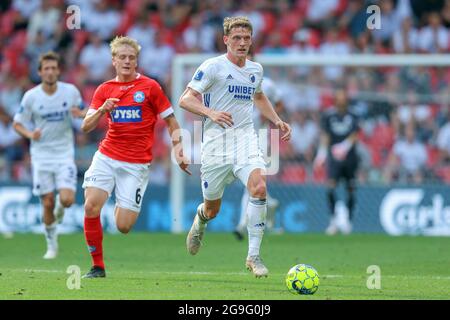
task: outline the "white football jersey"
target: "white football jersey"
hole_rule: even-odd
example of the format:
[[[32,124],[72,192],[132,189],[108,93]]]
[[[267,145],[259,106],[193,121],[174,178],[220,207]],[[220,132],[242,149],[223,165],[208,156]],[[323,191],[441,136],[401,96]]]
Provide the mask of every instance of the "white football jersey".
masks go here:
[[[30,124],[35,128],[41,128],[41,137],[38,141],[31,140],[30,147],[30,152],[32,161],[46,162],[49,163],[72,159],[74,158],[74,142],[72,124],[71,108],[75,107],[79,107],[82,103],[81,95],[79,91],[74,85],[57,81],[57,91],[51,95],[44,92],[41,84],[27,91],[23,97],[21,103],[20,108],[14,117],[14,121],[26,125]]]
[[[220,126],[208,118],[203,119],[202,152],[213,156],[230,156],[249,138],[253,138],[255,134],[253,122],[254,94],[261,92],[261,84],[263,77],[263,67],[258,63],[246,59],[245,67],[240,67],[229,61],[225,54],[207,60],[198,68],[188,86],[189,87],[202,94],[203,102],[205,106],[214,110],[222,111],[231,113],[234,124],[231,128],[224,129]],[[241,136],[245,132],[245,137]],[[224,145],[225,140],[227,145]]]

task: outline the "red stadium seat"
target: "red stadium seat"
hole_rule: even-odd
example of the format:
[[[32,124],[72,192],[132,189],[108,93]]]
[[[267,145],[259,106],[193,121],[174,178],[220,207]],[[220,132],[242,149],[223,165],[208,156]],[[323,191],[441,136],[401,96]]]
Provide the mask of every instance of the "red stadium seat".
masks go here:
[[[284,166],[281,180],[283,183],[290,184],[301,184],[306,182],[307,174],[306,170],[303,165],[297,164],[290,164],[285,166]]]
[[[77,52],[80,52],[81,50],[86,44],[89,37],[89,32],[88,32],[84,30],[76,30],[73,34],[75,44],[75,48]]]
[[[321,166],[323,167],[319,167],[313,168],[313,182],[321,184],[326,182],[327,178],[327,174],[325,166]]]
[[[374,130],[374,134],[372,138],[373,142],[377,147],[389,149],[393,146],[395,138],[395,132],[392,126],[388,124],[381,123],[376,126]]]
[[[266,35],[270,33],[274,28],[275,30],[276,23],[276,19],[273,13],[273,12],[266,10],[260,13],[262,14],[264,21],[264,28],[262,31],[262,33],[266,34]]]
[[[18,55],[23,55],[21,54],[25,51],[27,44],[27,33],[25,30],[21,30],[15,32],[10,39],[8,46],[10,49],[15,51]]]
[[[127,12],[122,13],[120,23],[116,31],[116,34],[127,34],[128,29],[133,25],[135,16],[132,14],[126,11]]]
[[[446,184],[450,184],[450,166],[448,165],[443,167],[442,167],[436,170],[436,175],[443,180]]]
[[[129,0],[125,2],[125,11],[132,17],[136,17],[139,13],[142,8],[142,0]]]
[[[1,36],[7,38],[5,37],[10,36],[14,28],[14,24],[16,19],[19,15],[20,14],[16,11],[12,9],[11,9],[7,11],[1,16],[0,23],[0,34]]]
[[[96,86],[88,85],[82,89],[82,95],[85,102],[86,100],[89,104],[92,99],[96,89]]]
[[[427,160],[427,165],[429,168],[433,168],[434,167],[438,164],[440,156],[440,152],[438,148],[431,146],[427,146],[428,159]]]

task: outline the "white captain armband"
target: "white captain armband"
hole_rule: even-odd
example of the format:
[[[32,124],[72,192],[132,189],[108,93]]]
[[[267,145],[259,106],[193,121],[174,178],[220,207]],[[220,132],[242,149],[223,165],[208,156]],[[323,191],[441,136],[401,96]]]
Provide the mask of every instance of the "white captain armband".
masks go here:
[[[160,117],[163,119],[169,116],[174,113],[174,111],[172,107],[170,107],[168,108],[162,112],[160,113]]]

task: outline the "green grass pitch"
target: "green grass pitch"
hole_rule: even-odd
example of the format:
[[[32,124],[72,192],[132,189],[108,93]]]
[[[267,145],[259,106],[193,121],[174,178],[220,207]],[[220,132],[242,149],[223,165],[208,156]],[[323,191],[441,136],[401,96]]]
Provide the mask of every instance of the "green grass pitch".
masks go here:
[[[104,246],[107,279],[81,279],[81,289],[69,290],[66,282],[70,275],[66,272],[69,265],[79,265],[82,275],[90,268],[90,260],[82,234],[60,235],[60,254],[56,260],[46,261],[42,259],[45,249],[44,235],[17,234],[11,239],[0,238],[0,299],[156,299],[160,300],[211,299],[225,300],[234,299],[266,300],[315,299],[450,299],[450,238],[438,237],[391,237],[383,235],[357,235],[329,237],[317,234],[266,234],[262,248],[262,256],[270,271],[269,278],[255,279],[244,267],[248,241],[238,242],[231,234],[207,233],[204,240],[204,245],[197,256],[191,256],[186,252],[184,234],[178,235],[158,233],[132,233],[128,235],[105,235]],[[310,264],[319,271],[320,285],[317,293],[311,296],[302,296],[289,293],[284,282],[287,271],[294,265],[300,263]],[[366,269],[371,265],[378,265],[381,271],[381,289],[367,289],[367,282],[370,275]]]

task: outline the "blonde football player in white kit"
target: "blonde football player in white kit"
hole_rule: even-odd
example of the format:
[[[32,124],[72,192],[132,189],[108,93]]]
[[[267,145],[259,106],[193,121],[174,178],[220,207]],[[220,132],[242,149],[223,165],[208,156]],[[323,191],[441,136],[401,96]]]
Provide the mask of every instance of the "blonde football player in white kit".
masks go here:
[[[245,185],[250,195],[247,211],[248,221],[249,248],[246,263],[247,268],[257,277],[268,276],[268,270],[260,257],[260,247],[264,231],[267,207],[266,198],[265,163],[259,148],[252,117],[254,104],[260,109],[262,115],[273,123],[284,133],[281,139],[290,140],[291,127],[281,120],[266,97],[261,90],[261,83],[263,75],[263,67],[259,64],[246,59],[252,42],[252,25],[247,17],[229,17],[224,20],[224,40],[228,53],[205,61],[197,70],[179,101],[180,106],[189,111],[203,117],[203,125],[201,181],[204,201],[198,206],[197,213],[187,238],[187,249],[193,256],[199,251],[207,222],[218,214],[225,186],[237,178]]]
[[[274,81],[264,76],[261,87],[264,94],[272,104],[277,112],[280,113],[284,108],[280,93],[275,84]],[[246,227],[247,227],[247,210],[250,194],[249,196],[248,190],[245,190],[241,199],[241,210],[239,222],[234,231],[235,236],[239,240],[243,240]],[[274,232],[282,232],[282,229],[275,230],[275,214],[280,202],[275,198],[273,198],[267,191],[266,195],[267,205],[266,230]],[[257,108],[256,108],[253,115],[255,130],[263,129],[264,130],[258,134],[266,133],[266,130],[270,130],[270,126],[268,120],[263,118]],[[268,155],[268,150],[262,150],[264,155]],[[252,54],[249,54],[248,59],[253,60]]]
[[[20,108],[14,117],[14,129],[21,135],[31,141],[30,149],[33,179],[33,194],[40,197],[43,208],[43,219],[47,244],[47,251],[43,259],[52,259],[56,257],[58,252],[58,246],[56,228],[56,224],[61,222],[64,214],[64,208],[70,207],[74,203],[77,179],[77,172],[74,157],[74,142],[72,124],[72,117],[84,117],[84,111],[80,110],[81,102],[81,94],[74,85],[57,81],[60,73],[59,64],[59,57],[56,53],[50,52],[40,56],[39,71],[42,83],[27,91],[22,99]],[[55,189],[58,193],[55,199]]]

